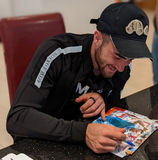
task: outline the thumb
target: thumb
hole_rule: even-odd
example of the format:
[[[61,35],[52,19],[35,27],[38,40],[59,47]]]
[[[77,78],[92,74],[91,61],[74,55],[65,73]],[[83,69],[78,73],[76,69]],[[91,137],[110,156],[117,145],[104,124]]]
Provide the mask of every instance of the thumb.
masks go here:
[[[82,102],[83,100],[83,98],[81,96],[77,98],[74,100],[78,103]]]
[[[86,97],[84,93],[83,95],[82,95],[75,99],[76,102],[79,103],[83,101],[86,101]]]

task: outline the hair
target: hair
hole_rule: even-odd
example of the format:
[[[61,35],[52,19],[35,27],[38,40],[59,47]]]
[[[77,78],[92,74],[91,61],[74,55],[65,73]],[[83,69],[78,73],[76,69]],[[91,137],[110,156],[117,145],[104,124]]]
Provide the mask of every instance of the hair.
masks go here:
[[[100,32],[102,36],[103,40],[102,46],[107,45],[111,40],[109,35],[105,33],[101,32]]]

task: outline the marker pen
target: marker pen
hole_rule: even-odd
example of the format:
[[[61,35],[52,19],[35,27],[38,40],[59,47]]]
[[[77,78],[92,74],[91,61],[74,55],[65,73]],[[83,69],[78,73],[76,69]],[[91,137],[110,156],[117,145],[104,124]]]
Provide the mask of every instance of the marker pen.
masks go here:
[[[125,139],[124,142],[125,142],[132,146],[136,146],[130,141]]]

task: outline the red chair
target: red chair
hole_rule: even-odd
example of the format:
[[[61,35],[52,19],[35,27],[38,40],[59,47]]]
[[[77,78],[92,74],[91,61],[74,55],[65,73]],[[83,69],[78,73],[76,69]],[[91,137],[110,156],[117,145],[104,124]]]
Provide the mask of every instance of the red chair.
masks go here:
[[[5,59],[7,76],[9,92],[10,99],[10,103],[12,103],[13,99],[14,99],[15,93],[23,75],[32,57],[40,43],[49,37],[53,36],[58,34],[65,33],[65,28],[62,16],[60,13],[53,13],[51,14],[44,14],[38,15],[22,16],[18,17],[6,18],[1,19],[1,23],[0,28],[2,44],[4,45],[4,55]]]

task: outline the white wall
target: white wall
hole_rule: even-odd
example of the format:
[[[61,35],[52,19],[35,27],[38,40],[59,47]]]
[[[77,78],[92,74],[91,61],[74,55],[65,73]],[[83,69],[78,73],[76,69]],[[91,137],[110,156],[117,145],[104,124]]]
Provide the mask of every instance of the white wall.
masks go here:
[[[0,18],[4,17],[8,17],[12,15],[11,11],[12,12],[11,10],[10,1],[11,0],[0,0]]]
[[[45,13],[56,12],[60,12],[63,16],[66,29],[66,32],[79,33],[93,33],[96,28],[97,27],[93,24],[89,23],[91,18],[98,18],[105,7],[114,2],[114,0],[0,0],[0,19],[4,17],[20,16],[24,15],[28,15]]]
[[[89,23],[91,18],[99,18],[100,15],[104,8],[114,1],[112,0],[57,0],[59,1],[53,0],[45,0],[43,4],[44,10],[48,12],[54,11],[58,11],[61,12],[64,18],[66,29],[67,32],[82,33],[93,33],[96,27],[93,23],[93,25]]]

